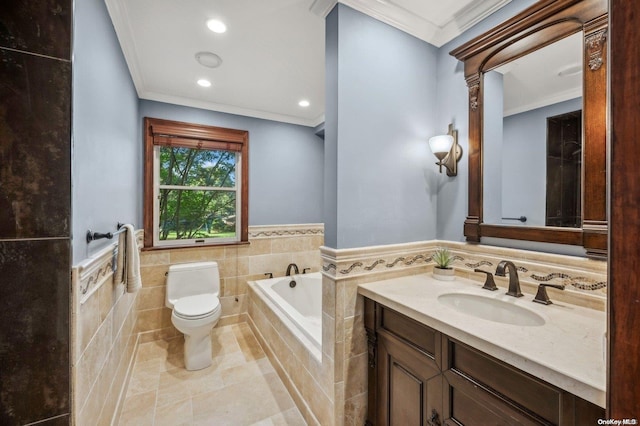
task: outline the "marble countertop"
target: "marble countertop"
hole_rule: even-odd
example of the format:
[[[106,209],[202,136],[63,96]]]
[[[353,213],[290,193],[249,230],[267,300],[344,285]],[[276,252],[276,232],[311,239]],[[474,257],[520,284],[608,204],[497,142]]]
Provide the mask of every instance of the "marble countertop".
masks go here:
[[[358,292],[369,298],[539,378],[595,404],[605,408],[606,375],[604,356],[604,333],[606,329],[606,313],[565,303],[555,302],[549,306],[531,302],[534,296],[527,294],[520,298],[506,296],[504,287],[492,292],[481,289],[482,283],[459,277],[454,281],[445,282],[434,279],[430,273],[360,284]],[[458,311],[437,301],[439,295],[452,292],[474,294],[503,301],[520,306],[536,313],[544,318],[545,324],[541,326],[518,326],[485,320]]]

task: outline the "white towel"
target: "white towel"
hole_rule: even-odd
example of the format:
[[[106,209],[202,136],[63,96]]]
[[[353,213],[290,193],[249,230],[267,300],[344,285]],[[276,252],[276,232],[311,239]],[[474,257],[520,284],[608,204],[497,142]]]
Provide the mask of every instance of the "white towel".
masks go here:
[[[123,225],[126,229],[125,246],[124,244],[125,256],[125,273],[124,273],[127,292],[133,293],[139,290],[142,286],[140,271],[140,266],[139,253],[133,225],[129,224]]]
[[[125,267],[125,247],[127,235],[126,231],[121,233],[117,235],[118,241],[116,263],[117,268],[114,272],[113,279],[115,286],[125,282],[126,278],[124,269]]]

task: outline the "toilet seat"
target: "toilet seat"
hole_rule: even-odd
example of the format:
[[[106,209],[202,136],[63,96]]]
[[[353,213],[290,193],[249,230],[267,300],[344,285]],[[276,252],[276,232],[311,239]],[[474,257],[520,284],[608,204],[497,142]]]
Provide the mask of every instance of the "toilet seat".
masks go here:
[[[188,320],[195,320],[204,318],[215,315],[216,311],[220,311],[220,300],[213,294],[201,294],[182,298],[175,302],[173,309],[173,312],[177,317]]]

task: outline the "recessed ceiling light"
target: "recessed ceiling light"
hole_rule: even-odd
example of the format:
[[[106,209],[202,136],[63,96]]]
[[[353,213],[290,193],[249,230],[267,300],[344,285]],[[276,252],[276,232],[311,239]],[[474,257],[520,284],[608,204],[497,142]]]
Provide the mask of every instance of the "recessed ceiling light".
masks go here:
[[[195,57],[198,63],[206,67],[211,68],[215,68],[219,67],[222,63],[221,57],[214,53],[204,51],[196,53]]]
[[[298,105],[301,107],[306,107],[310,106],[310,102],[307,100],[303,100],[299,101]]]
[[[227,28],[225,24],[221,21],[216,19],[211,19],[207,21],[207,27],[212,31],[216,33],[222,33],[226,32]]]
[[[203,79],[199,79],[197,82],[197,84],[203,87],[209,87],[211,86],[211,82],[209,80]]]

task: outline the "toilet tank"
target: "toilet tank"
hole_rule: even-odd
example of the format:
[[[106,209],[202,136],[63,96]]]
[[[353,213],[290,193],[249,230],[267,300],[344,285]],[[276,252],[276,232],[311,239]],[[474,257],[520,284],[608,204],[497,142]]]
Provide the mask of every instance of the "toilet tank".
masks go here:
[[[199,262],[193,263],[171,265],[167,275],[166,306],[172,309],[176,300],[184,297],[207,293],[214,294],[218,298],[220,289],[220,282],[219,271],[217,262]]]

